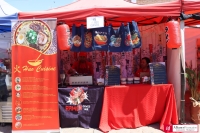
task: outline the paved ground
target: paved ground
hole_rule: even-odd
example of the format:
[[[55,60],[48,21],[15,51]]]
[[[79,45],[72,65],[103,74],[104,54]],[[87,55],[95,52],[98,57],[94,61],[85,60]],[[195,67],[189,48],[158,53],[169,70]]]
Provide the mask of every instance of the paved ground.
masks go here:
[[[164,133],[163,131],[159,130],[159,123],[155,123],[155,124],[150,125],[134,129],[124,129],[116,130],[112,130],[108,133]],[[101,130],[95,129],[88,129],[80,128],[76,127],[78,128],[65,128],[61,129],[60,133],[104,133],[100,131]],[[11,124],[7,124],[3,127],[0,126],[0,133],[11,133]],[[193,133],[191,132],[183,132],[186,133]],[[200,128],[200,123],[199,125],[199,130]],[[198,132],[200,133],[200,131]]]
[[[4,124],[6,125],[2,127],[1,125],[0,127],[0,133],[11,133],[11,128],[12,124]]]
[[[134,129],[124,129],[116,130],[112,130],[108,133],[165,133],[160,130],[159,129],[159,123],[155,123],[157,124],[154,124],[147,126],[142,127]],[[63,128],[60,133],[103,133],[99,130],[95,129],[91,129],[77,128]],[[0,127],[0,133],[11,133],[11,124],[6,124],[4,127]]]
[[[159,130],[159,124],[157,123],[155,124],[154,124],[147,126],[142,127],[134,129],[124,129],[116,130],[112,130],[108,133],[164,133],[163,131]],[[61,129],[61,132],[59,133],[104,133],[100,131],[95,129],[91,129],[75,128],[64,128],[66,129]]]

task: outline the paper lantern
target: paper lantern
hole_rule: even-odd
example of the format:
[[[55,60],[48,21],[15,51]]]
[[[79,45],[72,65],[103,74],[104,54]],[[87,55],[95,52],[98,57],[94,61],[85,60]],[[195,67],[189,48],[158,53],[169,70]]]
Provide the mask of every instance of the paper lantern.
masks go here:
[[[69,40],[70,36],[70,30],[68,25],[63,23],[59,23],[59,25],[57,27],[57,35],[58,45],[60,50],[70,50]]]
[[[179,48],[181,45],[181,38],[180,29],[180,25],[178,21],[170,21],[166,23],[165,31],[166,33],[166,39],[167,47],[170,48]]]

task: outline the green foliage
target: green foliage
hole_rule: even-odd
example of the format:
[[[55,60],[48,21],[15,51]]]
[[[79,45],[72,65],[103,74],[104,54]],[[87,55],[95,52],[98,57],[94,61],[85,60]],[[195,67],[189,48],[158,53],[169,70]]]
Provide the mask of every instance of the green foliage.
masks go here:
[[[186,67],[185,72],[186,70],[185,78],[186,76],[187,83],[189,87],[190,93],[191,91],[191,95],[196,101],[200,101],[200,94],[198,90],[200,78],[200,73],[197,69],[192,67],[192,61],[190,61],[190,64],[187,64],[186,62]]]

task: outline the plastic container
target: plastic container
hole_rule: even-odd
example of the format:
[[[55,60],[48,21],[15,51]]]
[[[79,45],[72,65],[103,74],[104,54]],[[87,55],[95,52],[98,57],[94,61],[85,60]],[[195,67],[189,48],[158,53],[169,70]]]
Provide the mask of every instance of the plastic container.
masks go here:
[[[140,84],[140,77],[134,77],[134,84]]]
[[[135,78],[127,78],[127,84],[133,84],[133,79]]]
[[[126,80],[126,78],[121,78],[121,82],[125,82]]]
[[[133,81],[134,78],[127,78],[128,81]]]
[[[122,86],[123,85],[127,83],[126,81],[121,81]]]

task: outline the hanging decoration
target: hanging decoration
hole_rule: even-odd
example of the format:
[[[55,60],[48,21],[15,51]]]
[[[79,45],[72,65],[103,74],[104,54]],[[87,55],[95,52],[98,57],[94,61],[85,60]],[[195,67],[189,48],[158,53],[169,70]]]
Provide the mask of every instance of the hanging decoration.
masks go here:
[[[119,28],[115,29],[111,26],[113,25],[109,25],[109,40],[110,38],[109,43],[108,51],[111,52],[122,52],[124,51],[123,47],[123,43],[124,44],[122,40],[124,29],[124,25],[121,25]]]
[[[129,27],[127,27],[129,32],[126,33],[125,37],[125,39],[126,37],[125,42],[128,47],[129,45],[133,47],[131,48],[140,48],[142,44],[141,39],[140,33],[138,27],[137,22],[133,21],[131,23],[127,25]]]
[[[180,25],[178,21],[171,21],[167,22],[165,27],[166,39],[167,47],[170,48],[179,48],[181,45],[181,38],[180,29]]]
[[[94,50],[93,44],[92,33],[93,33],[92,29],[89,29],[85,28],[82,24],[81,28],[81,32],[82,44],[84,45],[81,45],[81,51],[88,52],[90,52]]]
[[[63,23],[60,23],[57,27],[57,35],[58,45],[60,50],[70,50],[69,37],[70,39],[70,30],[68,25]]]
[[[84,42],[82,36],[81,35],[82,31],[81,33],[81,28],[82,26],[77,27],[75,24],[73,24],[72,29],[72,44],[70,50],[76,52],[80,52],[81,50],[81,46]]]

